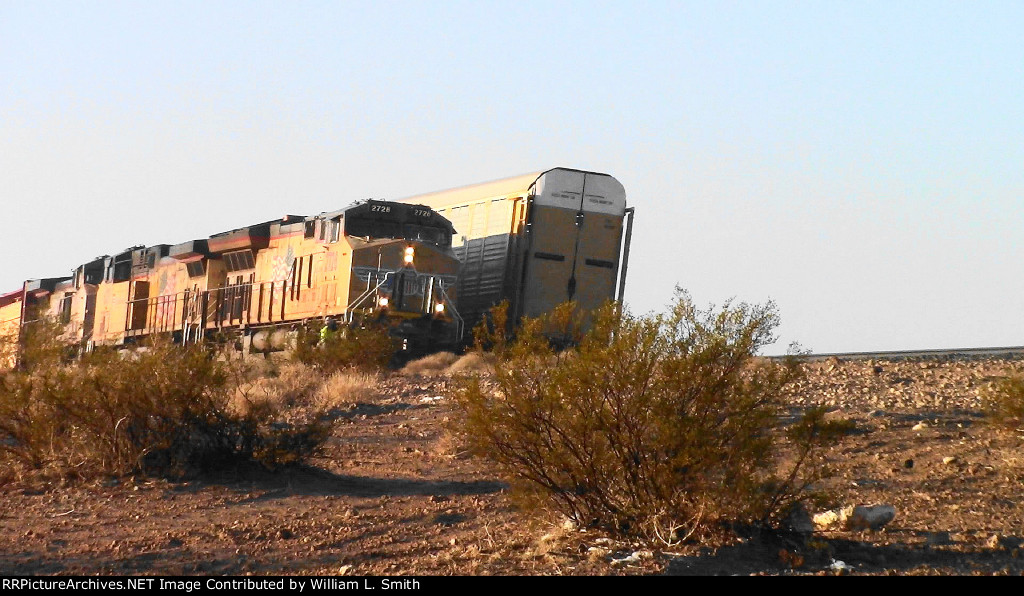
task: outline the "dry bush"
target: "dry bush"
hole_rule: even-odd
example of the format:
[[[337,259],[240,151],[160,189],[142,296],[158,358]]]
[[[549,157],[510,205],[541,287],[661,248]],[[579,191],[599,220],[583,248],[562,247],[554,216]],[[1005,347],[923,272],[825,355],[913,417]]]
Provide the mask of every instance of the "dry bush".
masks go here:
[[[305,365],[298,363],[287,363],[261,376],[257,376],[249,381],[242,380],[238,383],[232,405],[235,410],[244,414],[256,407],[270,406],[278,410],[290,407],[311,405],[322,381],[321,375]],[[251,371],[245,366],[242,373],[245,378],[251,377]]]
[[[19,351],[17,329],[16,325],[0,329],[0,375],[7,371],[15,368]]]
[[[327,411],[347,407],[361,401],[372,401],[372,397],[378,396],[381,379],[378,373],[338,371],[323,381],[316,393],[316,407]]]
[[[71,360],[76,350],[60,337],[65,327],[54,319],[45,317],[30,322],[23,327],[19,347],[17,335],[13,335],[5,339],[9,345],[13,343],[13,347],[6,348],[5,352],[18,354],[18,366],[19,370],[39,369],[54,366],[58,366]]]
[[[994,425],[1010,429],[1017,429],[1024,426],[1024,377],[1014,375],[997,380],[983,395],[983,409]]]
[[[466,451],[461,435],[446,431],[436,440],[432,447],[431,452],[433,455],[450,458],[456,457]]]
[[[266,402],[245,412],[232,411],[230,404],[236,393],[231,362],[217,359],[200,347],[183,347],[161,342],[143,349],[130,351],[100,349],[84,356],[80,361],[66,364],[33,356],[24,359],[25,369],[0,377],[0,460],[10,466],[18,465],[30,472],[66,477],[143,473],[170,476],[196,473],[246,461],[257,461],[270,467],[301,461],[316,452],[328,436],[331,424],[319,418],[305,425],[280,424],[277,408]]]
[[[321,341],[319,326],[309,326],[299,331],[291,356],[293,361],[305,364],[315,369],[325,376],[340,370],[351,369],[367,372],[381,371],[386,368],[398,349],[397,341],[391,336],[386,328],[380,325],[370,324],[363,327],[355,326],[344,326]]]
[[[685,292],[679,291],[671,310],[665,315],[636,317],[610,304],[594,313],[587,334],[579,333],[573,304],[563,305],[546,319],[524,319],[514,338],[506,332],[504,306],[493,311],[490,324],[477,335],[494,349],[496,391],[487,391],[478,378],[469,379],[455,398],[464,414],[464,432],[473,449],[497,462],[524,501],[561,512],[582,525],[668,543],[704,535],[734,524],[768,524],[805,495],[806,488],[821,475],[817,447],[834,435],[834,425],[817,409],[785,431],[779,427],[784,404],[781,389],[801,374],[798,365],[753,360],[758,349],[772,342],[778,319],[774,305],[725,304],[720,310],[696,308]],[[579,342],[559,352],[549,339],[552,329],[558,338],[577,337]],[[794,463],[787,469],[780,469],[781,454],[788,440],[795,449]]]
[[[460,356],[450,352],[442,352],[433,354],[411,362],[402,369],[400,373],[407,376],[456,375],[477,375],[489,373],[493,367],[493,358],[490,354],[480,351],[474,351]]]
[[[448,374],[457,375],[480,375],[489,373],[493,371],[494,363],[494,359],[491,354],[475,351],[466,354],[450,365],[446,371]]]
[[[407,376],[417,375],[422,376],[435,375],[444,373],[453,364],[460,358],[456,354],[449,352],[437,352],[410,362],[401,369],[400,373]]]

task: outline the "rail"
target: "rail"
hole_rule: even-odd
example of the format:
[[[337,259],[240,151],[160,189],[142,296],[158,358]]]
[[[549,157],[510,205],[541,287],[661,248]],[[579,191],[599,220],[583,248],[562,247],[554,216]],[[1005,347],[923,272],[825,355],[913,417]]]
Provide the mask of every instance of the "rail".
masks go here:
[[[840,360],[880,360],[962,358],[966,359],[988,357],[1019,357],[1024,358],[1024,346],[1010,346],[1006,347],[955,348],[888,351],[860,352],[846,352],[802,354],[795,356],[797,360],[807,362],[821,361],[834,358]],[[788,356],[769,356],[773,359],[784,359]]]

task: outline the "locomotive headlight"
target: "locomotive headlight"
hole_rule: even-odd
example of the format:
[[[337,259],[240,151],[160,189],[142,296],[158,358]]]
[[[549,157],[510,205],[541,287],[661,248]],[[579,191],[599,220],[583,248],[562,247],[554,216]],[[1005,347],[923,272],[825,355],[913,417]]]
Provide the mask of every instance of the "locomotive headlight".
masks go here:
[[[437,303],[434,308],[435,312],[438,314],[443,314],[445,310],[445,305],[442,303]]]
[[[404,262],[407,264],[413,264],[415,249],[411,246],[408,247],[406,247],[404,255]]]
[[[388,306],[389,302],[389,298],[386,296],[382,296],[378,298],[378,305],[383,308]]]

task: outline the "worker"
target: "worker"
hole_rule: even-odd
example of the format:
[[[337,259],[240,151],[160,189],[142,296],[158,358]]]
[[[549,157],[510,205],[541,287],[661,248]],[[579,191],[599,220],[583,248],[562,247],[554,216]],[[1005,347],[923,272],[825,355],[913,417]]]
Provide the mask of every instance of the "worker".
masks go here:
[[[332,317],[327,317],[323,326],[320,331],[320,339],[319,344],[322,345],[326,343],[330,337],[334,336],[338,329],[338,325],[336,319]]]

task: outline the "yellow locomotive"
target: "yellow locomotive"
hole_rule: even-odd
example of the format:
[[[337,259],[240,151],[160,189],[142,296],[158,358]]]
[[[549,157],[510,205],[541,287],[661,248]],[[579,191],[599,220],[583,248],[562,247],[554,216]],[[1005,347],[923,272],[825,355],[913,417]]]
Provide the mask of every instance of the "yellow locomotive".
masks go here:
[[[346,208],[310,217],[289,216],[174,245],[140,246],[78,266],[72,277],[27,281],[21,290],[0,296],[0,331],[14,331],[45,315],[64,323],[65,338],[88,349],[97,345],[122,345],[156,334],[169,335],[181,343],[201,342],[215,332],[218,337],[239,339],[247,351],[270,351],[284,348],[290,329],[302,322],[332,318],[353,324],[368,318],[384,324],[410,350],[430,344],[456,344],[465,330],[454,301],[459,262],[451,247],[453,226],[429,207],[369,199]]]

